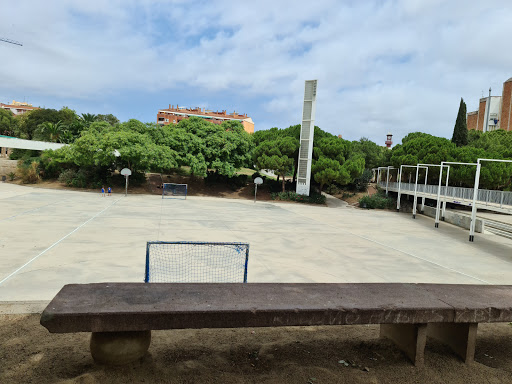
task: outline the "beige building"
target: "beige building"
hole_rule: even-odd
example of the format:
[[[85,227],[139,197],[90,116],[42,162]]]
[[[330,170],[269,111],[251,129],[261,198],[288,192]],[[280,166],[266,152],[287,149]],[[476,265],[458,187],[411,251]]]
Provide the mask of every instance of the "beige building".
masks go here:
[[[240,121],[246,132],[250,133],[254,133],[254,123],[252,119],[245,114],[239,114],[235,112],[227,114],[226,110],[213,112],[214,111],[198,108],[188,108],[170,105],[168,109],[162,109],[157,112],[157,124],[162,125],[176,124],[180,121],[194,116],[206,119],[215,124],[220,124],[228,120]]]
[[[481,98],[479,102],[479,110],[467,113],[467,126],[468,130],[475,129],[483,132],[501,129],[508,131],[512,131],[512,78],[511,78],[504,82],[501,96],[493,96]]]
[[[11,104],[6,104],[0,103],[0,108],[7,109],[5,110],[9,110],[15,115],[21,115],[30,111],[37,109],[40,109],[37,107],[33,107],[31,104],[22,102],[18,102],[14,100],[13,100]]]

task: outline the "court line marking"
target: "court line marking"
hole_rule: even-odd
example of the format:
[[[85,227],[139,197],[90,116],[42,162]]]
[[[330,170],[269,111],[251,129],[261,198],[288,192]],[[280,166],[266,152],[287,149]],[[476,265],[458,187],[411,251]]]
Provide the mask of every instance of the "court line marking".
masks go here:
[[[57,241],[37,255],[20,267],[4,278],[0,281],[0,285],[1,285],[10,278],[16,274],[37,259],[48,251],[56,246],[88,223],[97,217],[115,204],[125,196],[118,199],[108,206],[90,218],[83,223],[72,231]]]
[[[408,252],[380,242],[367,237],[362,235],[359,235],[341,227],[328,223],[322,222],[316,219],[309,217],[310,219],[319,223],[330,226],[337,229],[348,233],[356,237],[372,242],[381,246],[385,248],[388,248],[409,256],[426,262],[462,275],[469,278],[474,279],[483,283],[490,285],[494,285],[494,284],[484,280],[476,277],[443,265],[427,259],[420,257]],[[302,213],[296,212],[299,215],[306,217],[308,217]]]

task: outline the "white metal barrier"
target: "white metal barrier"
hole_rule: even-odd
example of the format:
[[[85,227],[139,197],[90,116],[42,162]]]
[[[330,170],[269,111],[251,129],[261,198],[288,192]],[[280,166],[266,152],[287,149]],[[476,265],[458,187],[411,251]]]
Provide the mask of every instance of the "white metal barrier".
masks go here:
[[[498,205],[500,208],[504,206],[512,206],[512,192],[506,191],[489,190],[479,189],[478,192],[477,201],[482,204],[489,205],[491,204]],[[451,186],[447,187],[441,185],[441,194],[442,198],[448,198],[452,200],[460,199],[461,200],[473,200],[474,189],[472,188],[455,187]],[[437,185],[425,184],[417,184],[417,192],[423,194],[437,195],[439,186]],[[402,182],[400,188],[402,193],[406,191],[414,192],[415,184]],[[398,182],[388,182],[388,190],[398,191]],[[380,187],[385,188],[387,183],[382,181],[378,183]]]

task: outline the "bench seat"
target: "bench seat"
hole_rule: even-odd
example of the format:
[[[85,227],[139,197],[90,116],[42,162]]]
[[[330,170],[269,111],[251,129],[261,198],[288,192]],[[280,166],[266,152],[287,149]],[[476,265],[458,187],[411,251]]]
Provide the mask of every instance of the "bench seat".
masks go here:
[[[512,286],[379,283],[310,284],[282,283],[259,283],[241,284],[207,283],[99,283],[95,284],[73,284],[64,286],[43,312],[40,323],[51,332],[59,333],[76,332],[92,332],[96,347],[116,339],[139,335],[149,347],[148,335],[151,330],[199,328],[217,328],[381,324],[381,336],[390,338],[418,365],[423,364],[423,351],[427,334],[446,342],[468,363],[473,359],[477,322],[512,322]],[[91,350],[96,361],[109,362],[108,358],[95,356],[91,340]]]

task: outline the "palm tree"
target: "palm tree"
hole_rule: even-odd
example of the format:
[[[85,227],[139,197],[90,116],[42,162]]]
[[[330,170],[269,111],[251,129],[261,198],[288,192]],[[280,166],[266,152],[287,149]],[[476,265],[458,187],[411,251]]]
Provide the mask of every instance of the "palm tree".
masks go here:
[[[40,131],[44,138],[48,139],[51,142],[60,142],[60,138],[66,131],[66,126],[60,121],[56,122],[58,123],[44,122],[39,125]]]
[[[84,124],[87,127],[97,119],[97,115],[92,114],[88,113],[83,113],[80,118]]]

